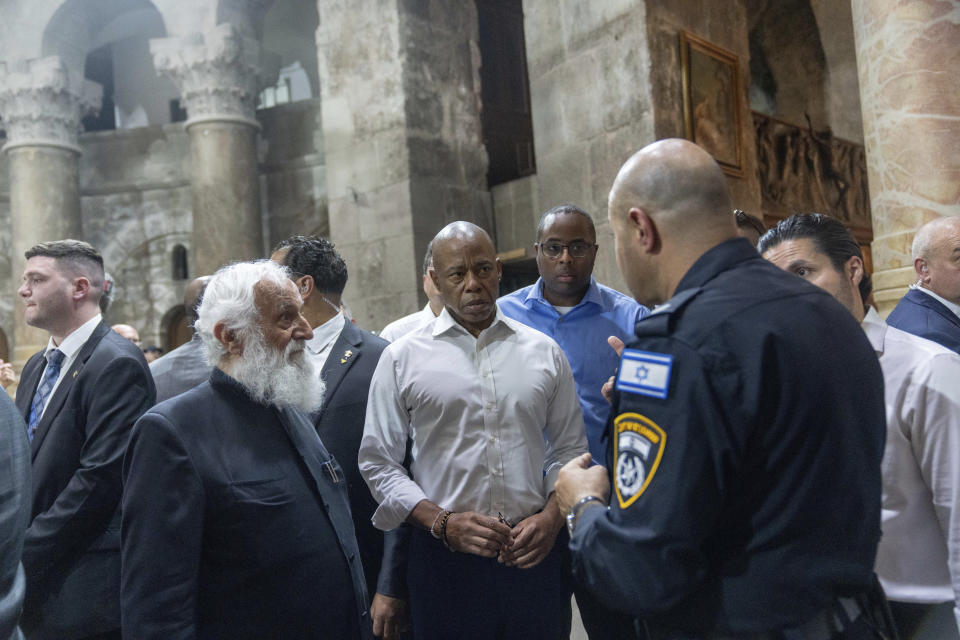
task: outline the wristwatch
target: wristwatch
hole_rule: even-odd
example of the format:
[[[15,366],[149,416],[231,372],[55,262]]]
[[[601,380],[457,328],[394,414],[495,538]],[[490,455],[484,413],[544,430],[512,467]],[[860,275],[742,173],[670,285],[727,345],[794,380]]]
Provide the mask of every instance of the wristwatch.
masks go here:
[[[584,506],[594,501],[603,507],[604,502],[600,497],[589,495],[581,499],[574,505],[566,516],[566,521],[568,532],[571,537],[573,536],[577,519]]]

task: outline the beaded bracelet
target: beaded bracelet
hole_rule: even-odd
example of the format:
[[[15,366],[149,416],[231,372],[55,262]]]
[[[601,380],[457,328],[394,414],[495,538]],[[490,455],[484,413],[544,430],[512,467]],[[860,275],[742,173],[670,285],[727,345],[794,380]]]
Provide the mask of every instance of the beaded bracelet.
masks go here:
[[[435,531],[437,523],[438,523],[443,515],[448,512],[441,508],[429,530],[432,537],[439,540],[441,538],[440,534]]]
[[[453,513],[450,511],[445,511],[445,512],[441,521],[441,539],[445,547],[452,552],[455,551],[450,545],[447,538],[447,525],[449,518]]]

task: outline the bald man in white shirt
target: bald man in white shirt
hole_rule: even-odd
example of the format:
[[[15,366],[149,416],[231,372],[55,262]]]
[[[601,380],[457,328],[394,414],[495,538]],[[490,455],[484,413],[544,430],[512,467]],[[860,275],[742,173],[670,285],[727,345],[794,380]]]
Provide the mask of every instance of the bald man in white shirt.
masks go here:
[[[416,639],[469,638],[561,638],[563,622],[556,613],[570,597],[561,572],[561,545],[555,544],[564,523],[552,492],[561,465],[587,451],[585,431],[570,367],[558,345],[545,335],[503,316],[495,304],[501,267],[487,233],[471,223],[455,222],[444,228],[433,241],[432,279],[443,297],[444,309],[435,321],[397,340],[385,349],[371,383],[364,434],[359,456],[361,472],[380,505],[373,517],[374,525],[387,531],[406,521],[416,526],[409,553],[409,590],[414,633]],[[409,475],[403,464],[408,440],[412,443]]]

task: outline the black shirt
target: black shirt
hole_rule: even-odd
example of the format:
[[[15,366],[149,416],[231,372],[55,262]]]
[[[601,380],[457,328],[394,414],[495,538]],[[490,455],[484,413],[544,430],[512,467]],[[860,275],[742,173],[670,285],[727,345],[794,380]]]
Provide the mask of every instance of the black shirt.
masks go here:
[[[667,626],[692,631],[710,629],[731,633],[762,632],[803,623],[838,596],[860,592],[869,587],[880,529],[881,463],[885,440],[882,373],[872,347],[850,313],[827,293],[761,259],[745,239],[725,241],[704,254],[683,278],[674,297],[636,325],[637,338],[623,354],[608,430],[612,487],[610,510],[588,509],[581,514],[571,546],[576,577],[611,607]]]
[[[326,450],[307,417],[292,409],[280,409],[255,402],[235,380],[214,368],[209,381],[156,406],[136,423],[124,464],[122,602],[124,636],[139,639],[212,639],[357,640],[370,637],[367,596],[341,467]]]

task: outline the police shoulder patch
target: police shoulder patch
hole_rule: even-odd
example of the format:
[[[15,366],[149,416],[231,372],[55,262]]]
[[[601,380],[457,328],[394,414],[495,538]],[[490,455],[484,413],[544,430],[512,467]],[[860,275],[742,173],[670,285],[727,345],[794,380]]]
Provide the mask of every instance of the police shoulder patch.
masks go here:
[[[665,432],[650,419],[642,415],[630,412],[621,414],[614,419],[614,440],[615,488],[620,508],[625,509],[634,503],[645,491],[657,470],[664,451],[666,436]]]
[[[663,399],[667,399],[671,371],[673,364],[673,356],[666,354],[643,351],[635,349],[623,349],[616,384],[616,390],[629,392]]]

